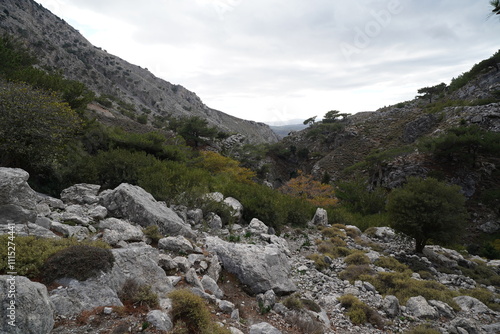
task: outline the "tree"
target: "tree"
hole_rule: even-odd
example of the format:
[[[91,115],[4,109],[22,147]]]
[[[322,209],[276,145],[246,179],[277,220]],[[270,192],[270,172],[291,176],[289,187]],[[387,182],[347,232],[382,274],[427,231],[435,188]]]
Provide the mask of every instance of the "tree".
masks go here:
[[[175,121],[171,121],[174,130],[178,132],[186,141],[188,145],[195,148],[203,144],[205,144],[211,139],[215,138],[218,132],[216,128],[208,126],[208,122],[200,117],[195,116]]]
[[[332,185],[322,184],[321,182],[313,180],[312,175],[305,175],[299,170],[299,176],[290,180],[279,189],[282,193],[289,195],[293,197],[300,198],[308,202],[317,207],[324,207],[336,205],[338,201],[335,195],[335,191]]]
[[[446,84],[444,83],[440,83],[440,84],[433,86],[429,87],[425,87],[418,90],[418,94],[423,94],[423,95],[419,97],[429,98],[429,102],[432,103],[433,96],[441,94],[445,89],[446,88]]]
[[[24,168],[32,172],[38,172],[50,166],[64,156],[68,141],[74,138],[81,125],[81,120],[71,108],[66,103],[62,102],[56,94],[34,89],[25,84],[7,83],[0,82],[0,164],[4,166]]]
[[[467,216],[465,205],[465,198],[460,192],[460,187],[456,185],[449,185],[432,178],[423,179],[414,177],[408,179],[407,184],[401,188],[395,189],[389,194],[387,206],[386,206],[390,219],[393,228],[414,238],[416,242],[415,252],[421,253],[429,240],[440,243],[449,243],[453,242],[460,236],[463,231]]]
[[[500,15],[500,0],[490,0],[490,4],[493,8],[492,10],[492,14],[490,15]]]
[[[344,119],[350,114],[344,113],[340,113],[340,111],[336,110],[331,110],[326,113],[323,119],[323,123],[331,123],[335,122],[337,118],[341,117]]]
[[[315,117],[311,117],[307,119],[302,123],[305,125],[313,125],[315,122],[315,120],[317,116],[313,116]]]

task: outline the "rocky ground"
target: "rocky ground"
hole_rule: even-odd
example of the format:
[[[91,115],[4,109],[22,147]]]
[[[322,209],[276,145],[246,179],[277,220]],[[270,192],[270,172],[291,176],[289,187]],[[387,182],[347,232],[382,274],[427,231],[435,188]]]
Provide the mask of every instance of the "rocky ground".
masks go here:
[[[230,329],[232,333],[404,333],[421,324],[427,324],[442,333],[500,333],[500,315],[477,299],[458,292],[479,287],[491,292],[493,305],[499,303],[499,287],[465,276],[460,268],[475,268],[482,262],[498,274],[498,261],[488,262],[437,246],[427,246],[424,255],[414,255],[412,242],[388,228],[377,228],[363,233],[353,226],[329,226],[325,210],[319,209],[307,228],[298,229],[287,227],[278,236],[262,222],[256,219],[247,224],[225,225],[217,215],[183,207],[169,208],[139,187],[123,184],[115,189],[101,192],[98,185],[76,185],[65,190],[58,199],[36,194],[26,183],[29,174],[19,169],[0,168],[0,230],[9,234],[9,227],[15,226],[16,237],[31,235],[47,238],[73,237],[80,240],[99,239],[111,245],[115,261],[111,270],[85,280],[61,279],[48,286],[16,276],[17,300],[17,332],[5,323],[7,313],[2,315],[2,333],[169,333],[174,329],[169,312],[173,306],[168,296],[169,291],[186,288],[203,297],[208,303],[213,320]],[[383,295],[367,280],[356,279],[349,281],[341,278],[350,264],[346,255],[336,257],[321,255],[322,242],[333,239],[326,232],[334,232],[347,252],[360,251],[369,261],[364,265],[374,273],[390,273],[394,271],[377,265],[380,258],[390,257],[409,264],[416,263],[427,270],[412,273],[413,282],[428,280],[457,292],[452,301],[458,305],[454,308],[436,298],[413,295],[405,302],[392,295]],[[122,302],[118,294],[129,278],[150,286],[159,298],[159,306],[155,308]],[[338,299],[352,294],[369,309],[372,315],[369,321],[358,323]],[[242,208],[236,199],[226,198],[221,194],[210,194],[211,198],[225,203],[232,208],[237,220]],[[146,235],[144,227],[156,225],[163,236],[156,242]],[[8,288],[9,276],[0,276],[0,284]],[[2,305],[8,305],[8,295],[1,295]],[[318,271],[318,258],[326,263]]]

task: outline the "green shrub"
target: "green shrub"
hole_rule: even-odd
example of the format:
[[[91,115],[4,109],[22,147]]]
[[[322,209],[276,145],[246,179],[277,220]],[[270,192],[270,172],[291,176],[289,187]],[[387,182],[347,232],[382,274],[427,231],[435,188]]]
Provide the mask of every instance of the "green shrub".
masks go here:
[[[154,242],[158,242],[163,236],[159,231],[159,229],[157,225],[151,225],[142,230],[144,234],[147,238],[148,238],[152,240]]]
[[[346,294],[348,295],[340,296],[339,300],[342,306],[347,309],[347,314],[353,324],[359,325],[368,322],[378,328],[382,328],[384,325],[382,318],[377,311],[373,309],[358,299],[358,298],[351,294]]]
[[[49,283],[59,278],[69,277],[82,281],[92,277],[96,276],[103,271],[106,272],[112,269],[114,258],[112,253],[109,249],[105,249],[86,245],[74,245],[59,251],[46,260],[42,270],[43,277],[45,282]]]
[[[374,271],[368,265],[364,264],[365,265],[349,265],[346,269],[339,273],[339,277],[343,280],[347,280],[351,282],[351,283],[357,280],[361,277],[369,277],[374,274]]]
[[[347,256],[344,260],[347,264],[352,265],[366,265],[370,263],[371,262],[369,258],[361,251],[356,251],[351,254]]]
[[[409,269],[405,264],[403,264],[393,257],[387,257],[383,256],[376,260],[374,264],[377,266],[399,272],[403,272]]]
[[[288,296],[283,302],[283,305],[292,310],[300,310],[304,308],[304,305],[302,300],[296,295],[290,295],[292,296]]]
[[[15,240],[16,246],[16,271],[19,275],[26,276],[31,279],[40,277],[45,261],[54,254],[68,247],[81,244],[94,246],[104,248],[110,248],[109,245],[103,242],[93,242],[85,241],[79,242],[73,238],[54,239],[33,237],[34,236],[17,236]],[[7,250],[7,246],[0,248],[0,273],[4,274],[8,271]],[[8,235],[0,235],[0,244],[7,245]]]
[[[441,332],[430,325],[428,324],[421,324],[409,330],[404,332],[406,334],[440,334]]]
[[[146,305],[151,308],[157,308],[159,305],[158,295],[151,290],[151,286],[147,285],[139,285],[138,282],[132,279],[127,279],[123,286],[118,294],[118,296],[123,303],[131,303],[139,306]]]
[[[325,255],[316,253],[315,253],[307,256],[306,258],[314,261],[316,269],[321,270],[327,269],[329,266],[327,262],[325,260]]]
[[[229,330],[221,327],[215,323],[212,322],[209,309],[204,300],[200,297],[187,290],[183,289],[181,290],[175,290],[168,295],[172,302],[172,319],[175,326],[174,333],[183,333],[183,332],[191,334],[230,334]]]

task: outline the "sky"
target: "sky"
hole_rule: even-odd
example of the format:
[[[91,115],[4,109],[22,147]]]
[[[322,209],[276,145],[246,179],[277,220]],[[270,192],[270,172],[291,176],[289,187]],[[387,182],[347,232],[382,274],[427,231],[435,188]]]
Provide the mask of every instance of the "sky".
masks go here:
[[[363,111],[374,111],[378,108],[413,99],[420,88],[450,81],[480,61],[499,51],[500,23],[499,17],[488,17],[491,10],[488,0],[203,0],[35,0],[69,23],[93,44],[133,64],[148,68],[154,75],[174,84],[179,84],[194,92],[210,107],[241,118],[270,123],[282,123],[294,119],[303,120],[315,116],[320,120],[329,109],[352,114]]]

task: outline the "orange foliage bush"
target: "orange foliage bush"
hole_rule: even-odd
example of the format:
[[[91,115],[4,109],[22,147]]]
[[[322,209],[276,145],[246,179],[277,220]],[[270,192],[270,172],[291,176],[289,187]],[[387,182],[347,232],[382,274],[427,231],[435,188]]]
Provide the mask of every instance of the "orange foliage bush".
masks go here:
[[[325,207],[337,205],[338,200],[335,196],[335,192],[333,186],[314,180],[311,175],[306,175],[299,171],[299,176],[289,181],[279,189],[283,193],[294,197],[301,198],[318,207]]]

